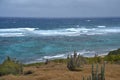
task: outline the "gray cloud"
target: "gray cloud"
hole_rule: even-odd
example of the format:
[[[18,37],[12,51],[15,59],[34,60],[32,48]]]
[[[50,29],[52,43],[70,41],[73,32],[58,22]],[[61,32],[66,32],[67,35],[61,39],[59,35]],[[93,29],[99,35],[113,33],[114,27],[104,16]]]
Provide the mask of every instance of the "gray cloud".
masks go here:
[[[0,0],[0,16],[8,16],[12,17],[12,16],[16,17],[14,16],[21,17],[111,17],[120,16],[120,12],[119,7],[120,7],[119,3],[120,5],[120,0]]]

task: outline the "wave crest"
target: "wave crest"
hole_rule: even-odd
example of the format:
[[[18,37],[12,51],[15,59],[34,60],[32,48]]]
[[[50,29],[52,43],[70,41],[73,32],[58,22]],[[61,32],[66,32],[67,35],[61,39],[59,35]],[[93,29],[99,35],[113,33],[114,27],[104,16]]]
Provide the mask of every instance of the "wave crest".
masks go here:
[[[38,28],[16,28],[4,29],[0,29],[0,37],[14,37],[29,36],[73,36],[88,35],[99,35],[113,33],[120,33],[120,29],[119,27],[115,28],[107,28],[104,26],[100,26],[96,28],[83,28],[85,27],[79,28],[65,28],[59,29],[45,30],[41,30]]]

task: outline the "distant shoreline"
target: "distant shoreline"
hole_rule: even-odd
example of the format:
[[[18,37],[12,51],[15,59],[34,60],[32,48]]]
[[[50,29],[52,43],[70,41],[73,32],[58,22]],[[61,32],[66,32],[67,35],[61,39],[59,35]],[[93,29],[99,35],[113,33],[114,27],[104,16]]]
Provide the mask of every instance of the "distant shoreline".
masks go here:
[[[64,58],[57,58],[47,59],[47,58],[43,60],[45,61],[31,61],[23,64],[25,64],[26,65],[39,63],[43,63],[47,60],[51,61],[62,60],[67,60],[67,57],[62,57]],[[102,54],[100,55],[96,55],[99,57],[103,58],[109,54]],[[96,56],[90,56],[88,57],[84,57],[87,58],[94,58]]]

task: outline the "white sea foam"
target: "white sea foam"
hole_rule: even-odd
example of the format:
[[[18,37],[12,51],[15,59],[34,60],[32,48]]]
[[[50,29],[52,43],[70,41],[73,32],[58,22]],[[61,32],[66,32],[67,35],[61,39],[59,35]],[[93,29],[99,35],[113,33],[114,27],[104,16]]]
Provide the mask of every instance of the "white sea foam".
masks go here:
[[[60,54],[51,56],[44,56],[33,61],[31,61],[24,64],[27,64],[40,62],[45,62],[47,60],[45,59],[51,60],[58,59],[62,59],[67,58],[68,55],[73,55],[75,53],[73,52],[68,52],[64,54]],[[77,53],[78,56],[79,54],[85,57],[94,57],[97,52],[93,51],[86,50],[83,50],[75,52]],[[108,54],[109,50],[108,52],[102,54],[98,54],[99,56],[103,56]]]
[[[10,28],[8,29],[0,29],[0,32],[19,32],[22,31],[20,32],[27,31],[33,31],[39,28]]]
[[[47,58],[48,59],[51,60],[56,59],[60,59],[67,58],[66,54],[57,54],[59,55],[49,56],[45,56],[35,60],[25,63],[26,64],[28,64],[40,62],[45,62]]]
[[[17,37],[24,36],[24,34],[22,33],[0,33],[0,37]]]
[[[115,28],[105,28],[107,27],[102,28],[103,26],[102,27],[92,28],[83,28],[85,27],[79,28],[65,28],[59,29],[45,30],[41,30],[37,28],[16,28],[4,29],[0,29],[0,37],[14,37],[29,36],[73,36],[88,35],[102,35],[112,33],[120,33],[120,29],[119,27]]]
[[[92,20],[87,20],[85,21],[90,22]]]
[[[75,52],[78,54],[76,55],[88,56],[90,57],[94,55],[96,52],[94,51],[82,50],[80,51]],[[66,53],[70,55],[74,55],[74,52],[68,52],[70,53]]]
[[[65,54],[57,54],[59,55],[51,56],[45,56],[42,58],[47,59],[52,59],[65,58],[66,57]]]
[[[68,55],[73,55],[73,52],[68,52],[64,54],[60,54],[51,56],[45,56],[40,58],[33,61],[31,61],[24,64],[27,64],[39,62],[45,62],[46,59],[52,60],[55,59],[60,59],[67,58]],[[84,56],[84,54],[93,53],[95,52],[93,51],[89,51],[84,50],[77,52],[78,56],[79,54]]]
[[[26,36],[27,33],[30,32],[34,31],[38,28],[10,28],[8,29],[0,29],[0,37],[17,37]]]
[[[96,26],[99,28],[105,28],[107,26]]]

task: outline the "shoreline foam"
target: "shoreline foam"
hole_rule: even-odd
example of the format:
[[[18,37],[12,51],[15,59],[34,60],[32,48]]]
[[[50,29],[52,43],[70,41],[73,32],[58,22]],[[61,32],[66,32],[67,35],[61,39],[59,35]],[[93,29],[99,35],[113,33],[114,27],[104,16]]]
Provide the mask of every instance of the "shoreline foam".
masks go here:
[[[52,56],[44,56],[43,58],[39,58],[33,61],[31,61],[24,64],[30,64],[34,63],[45,62],[47,59],[50,60],[63,59],[67,59],[68,54],[69,55],[73,55],[73,52],[70,53],[70,52],[66,54],[60,54]],[[79,54],[85,57],[94,57],[95,55],[88,56],[84,56],[84,54],[80,52],[77,52],[77,55],[79,55]],[[107,55],[109,53],[104,53],[103,54],[99,54],[97,55],[103,57]],[[88,52],[89,52],[89,51],[88,50]]]

